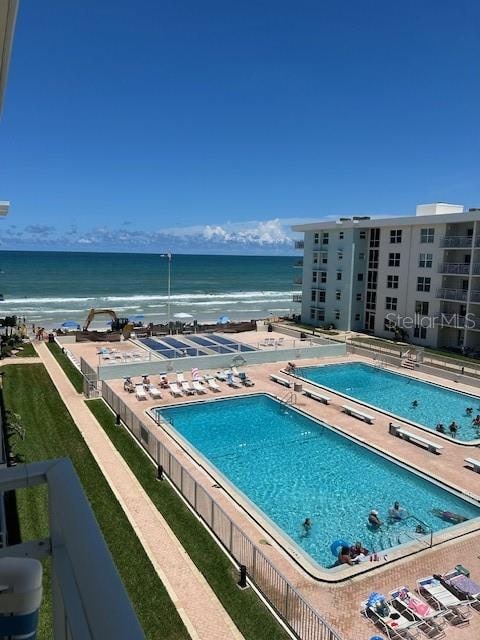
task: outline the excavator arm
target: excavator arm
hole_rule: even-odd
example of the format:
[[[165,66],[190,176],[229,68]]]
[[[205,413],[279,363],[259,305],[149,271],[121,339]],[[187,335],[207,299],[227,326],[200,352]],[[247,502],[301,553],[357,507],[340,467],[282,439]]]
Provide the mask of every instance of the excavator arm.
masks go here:
[[[108,309],[96,309],[92,308],[89,312],[83,327],[83,331],[87,331],[90,325],[94,318],[98,315],[109,315],[113,321],[117,320],[117,315],[114,310]]]

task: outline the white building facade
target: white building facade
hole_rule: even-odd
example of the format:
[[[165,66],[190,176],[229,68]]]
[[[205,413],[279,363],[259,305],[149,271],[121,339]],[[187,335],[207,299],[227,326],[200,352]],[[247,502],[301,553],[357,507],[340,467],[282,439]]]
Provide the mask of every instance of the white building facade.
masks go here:
[[[416,344],[433,347],[454,347],[480,350],[480,209],[464,210],[464,206],[442,203],[416,206],[416,216],[372,219],[362,216],[296,226],[292,230],[304,233],[304,240],[296,243],[297,248],[304,248],[304,258],[298,264],[303,268],[301,322],[319,327],[332,326],[341,330],[365,331],[375,335],[391,338],[396,335]]]

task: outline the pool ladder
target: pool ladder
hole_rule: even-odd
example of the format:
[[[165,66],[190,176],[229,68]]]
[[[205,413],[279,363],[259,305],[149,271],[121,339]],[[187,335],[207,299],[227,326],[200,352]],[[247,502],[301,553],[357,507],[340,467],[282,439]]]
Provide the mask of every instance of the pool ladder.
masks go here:
[[[282,404],[289,405],[296,405],[297,403],[297,395],[296,393],[292,391],[288,391],[285,395],[279,398],[279,399]]]

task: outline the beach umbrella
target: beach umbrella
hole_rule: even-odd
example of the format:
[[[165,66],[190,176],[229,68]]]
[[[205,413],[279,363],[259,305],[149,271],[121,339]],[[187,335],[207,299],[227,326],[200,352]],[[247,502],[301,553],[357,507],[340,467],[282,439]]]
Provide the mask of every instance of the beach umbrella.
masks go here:
[[[230,318],[228,316],[224,315],[223,315],[219,317],[217,321],[217,324],[227,324],[230,322]]]
[[[177,319],[190,319],[194,317],[190,314],[182,312],[181,312],[174,314],[174,316],[173,317]]]
[[[62,325],[61,324],[62,328],[71,329],[80,329],[80,325],[76,321],[72,320],[66,320]]]

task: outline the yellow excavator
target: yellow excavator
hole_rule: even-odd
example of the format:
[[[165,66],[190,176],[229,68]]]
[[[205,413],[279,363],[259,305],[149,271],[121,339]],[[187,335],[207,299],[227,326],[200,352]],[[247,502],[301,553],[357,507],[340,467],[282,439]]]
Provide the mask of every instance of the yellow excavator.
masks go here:
[[[116,331],[121,330],[125,338],[129,338],[134,326],[127,318],[119,318],[114,310],[108,309],[98,309],[92,308],[89,312],[83,327],[83,331],[87,331],[91,323],[97,315],[109,315],[112,321],[111,325],[112,331]]]

